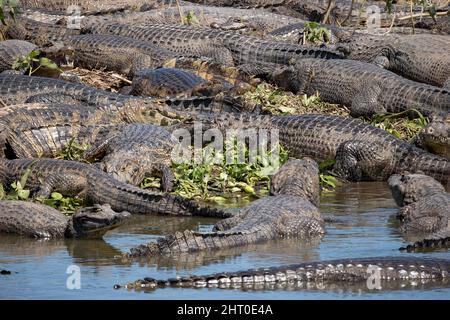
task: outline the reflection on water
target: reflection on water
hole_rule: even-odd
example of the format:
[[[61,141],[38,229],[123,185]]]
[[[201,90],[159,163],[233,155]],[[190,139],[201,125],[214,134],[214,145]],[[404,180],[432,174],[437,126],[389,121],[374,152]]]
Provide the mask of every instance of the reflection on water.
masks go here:
[[[108,233],[103,240],[61,240],[41,241],[8,235],[0,235],[0,269],[12,270],[13,274],[0,276],[0,298],[121,298],[164,299],[169,298],[198,299],[277,299],[360,298],[402,298],[441,299],[450,297],[450,287],[442,288],[434,283],[417,283],[405,286],[402,290],[386,285],[383,291],[375,291],[353,286],[337,287],[311,287],[306,290],[295,288],[263,288],[259,291],[227,289],[168,289],[146,292],[138,292],[111,289],[115,283],[124,283],[145,277],[166,278],[178,275],[199,274],[243,270],[258,267],[271,266],[329,259],[377,256],[406,255],[397,249],[407,244],[398,230],[398,221],[394,218],[398,210],[385,183],[356,183],[341,186],[334,192],[327,192],[322,195],[321,211],[331,221],[326,224],[327,234],[319,241],[307,242],[295,239],[285,239],[239,248],[232,248],[215,252],[204,252],[167,257],[155,257],[134,261],[124,261],[116,256],[136,245],[152,241],[165,234],[187,229],[210,230],[216,219],[181,217],[161,217],[135,216],[119,228]],[[81,268],[81,290],[66,290],[67,267],[74,264]],[[448,252],[425,253],[430,256],[449,257]]]

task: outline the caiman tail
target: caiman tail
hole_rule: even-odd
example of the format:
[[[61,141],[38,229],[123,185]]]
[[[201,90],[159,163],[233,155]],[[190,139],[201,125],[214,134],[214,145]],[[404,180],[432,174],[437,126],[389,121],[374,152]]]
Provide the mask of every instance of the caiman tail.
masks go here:
[[[424,284],[428,282],[442,286],[448,286],[450,274],[450,260],[446,259],[407,257],[376,257],[372,258],[343,259],[315,262],[309,262],[292,265],[247,270],[243,271],[219,273],[206,275],[180,277],[164,280],[158,280],[151,278],[145,278],[122,286],[129,289],[150,289],[170,287],[209,288],[241,289],[248,290],[266,289],[267,286],[279,289],[304,289],[313,288],[330,289],[344,288],[349,285],[359,285],[367,290],[369,281],[375,277],[378,277],[380,288],[391,288],[404,289],[406,285],[417,286],[417,282]],[[116,284],[115,289],[123,287]]]

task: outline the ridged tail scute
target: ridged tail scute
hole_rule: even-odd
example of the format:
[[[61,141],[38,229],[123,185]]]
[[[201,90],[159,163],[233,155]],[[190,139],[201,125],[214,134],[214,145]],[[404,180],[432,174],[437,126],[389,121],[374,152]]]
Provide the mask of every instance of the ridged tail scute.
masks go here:
[[[408,245],[399,249],[401,251],[411,252],[432,251],[438,249],[446,249],[450,248],[450,228],[445,230],[436,232],[428,236],[421,240]]]
[[[412,162],[412,163],[415,168],[415,172],[421,172],[434,178],[440,182],[446,187],[450,187],[450,160],[446,158],[426,152],[422,152],[417,158],[416,161]]]

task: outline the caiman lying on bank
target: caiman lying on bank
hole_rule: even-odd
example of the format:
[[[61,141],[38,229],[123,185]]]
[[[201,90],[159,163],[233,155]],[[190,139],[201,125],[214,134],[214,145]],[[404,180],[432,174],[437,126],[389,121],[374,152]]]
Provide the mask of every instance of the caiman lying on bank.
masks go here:
[[[86,85],[50,78],[34,76],[32,77],[20,75],[0,75],[0,93],[3,103],[7,105],[12,105],[26,103],[35,103],[84,105],[102,109],[108,112],[115,113],[121,113],[126,118],[128,113],[127,108],[139,107],[142,111],[142,115],[146,114],[149,122],[156,124],[171,123],[170,118],[172,117],[176,118],[181,115],[183,111],[194,112],[240,112],[242,106],[237,103],[235,99],[221,96],[219,97],[205,97],[158,99],[146,98],[120,94],[94,88]]]
[[[37,48],[37,46],[29,42],[20,40],[6,40],[0,42],[0,73],[7,70],[11,70],[15,61],[20,58],[27,56],[31,52]]]
[[[280,41],[273,41],[265,40],[255,37],[241,35],[237,33],[206,28],[179,25],[147,24],[143,26],[129,26],[122,24],[111,24],[95,25],[88,31],[99,34],[111,34],[128,37],[148,42],[180,54],[211,58],[216,62],[229,66],[252,65],[257,68],[259,64],[288,64],[291,59],[304,58],[341,59],[342,54],[323,48],[314,48],[291,44]]]
[[[220,221],[215,225],[213,232],[198,232],[187,230],[183,233],[179,232],[159,239],[157,243],[152,243],[132,248],[127,257],[132,257],[200,251],[205,250],[218,250],[225,248],[246,245],[282,237],[296,237],[307,239],[314,237],[320,237],[324,233],[322,217],[317,207],[319,200],[319,173],[317,164],[310,159],[291,160],[286,163],[273,178],[271,189],[273,195],[259,199],[241,209],[239,213],[231,218]]]
[[[220,115],[196,115],[178,126],[193,132],[195,123],[201,124],[204,131],[213,128],[218,129],[225,136],[230,129],[240,130],[245,136],[246,130],[253,129],[257,131],[261,129],[269,130],[278,130],[280,143],[289,153],[291,157],[300,158],[306,156],[318,161],[335,159],[334,172],[343,179],[352,181],[371,180],[386,180],[393,174],[405,171],[414,172],[420,171],[437,179],[445,185],[450,184],[450,160],[427,152],[401,140],[381,129],[365,123],[358,119],[327,115],[321,115],[265,116],[229,113]]]
[[[413,143],[417,146],[428,151],[445,157],[450,159],[450,112],[447,116],[443,117],[432,117],[431,122],[420,131],[418,135],[414,138]]]
[[[401,208],[397,216],[402,222],[401,230],[409,235],[413,235],[422,239],[406,247],[406,250],[411,251],[422,248],[444,247],[448,247],[450,243],[450,195],[440,183],[431,177],[421,174],[404,174],[402,175],[394,175],[389,178],[388,182],[394,198],[396,202]]]
[[[162,176],[162,186],[164,191],[169,191],[172,187],[174,177],[170,169],[171,161],[171,153],[175,144],[172,140],[171,134],[162,127],[148,124],[127,123],[141,120],[132,116],[133,110],[129,109],[127,113],[128,119],[124,118],[120,115],[104,112],[83,106],[61,105],[28,104],[8,107],[0,110],[0,154],[10,159],[21,158],[50,158],[61,157],[70,150],[71,146],[78,146],[87,150],[78,156],[82,159],[91,162],[100,162],[99,166],[104,170],[120,181],[138,186],[142,183],[144,177],[156,174]]]
[[[272,76],[273,80],[277,85],[297,93],[312,95],[318,92],[323,101],[344,105],[349,107],[352,116],[371,116],[375,114],[390,112],[400,112],[412,109],[420,111],[423,115],[442,114],[450,113],[450,91],[445,89],[409,80],[369,63],[352,60],[332,60],[320,61],[316,59],[299,59],[294,66],[275,71]]]
[[[219,210],[199,206],[195,203],[178,196],[157,192],[150,192],[116,180],[107,174],[90,165],[71,161],[48,159],[24,159],[12,160],[0,159],[0,182],[5,186],[9,186],[14,182],[20,180],[24,173],[30,171],[26,187],[32,191],[33,198],[48,198],[52,192],[58,192],[64,195],[80,197],[88,203],[109,204],[113,210],[118,212],[127,211],[133,214],[149,214],[198,216],[229,217],[230,214]]]
[[[120,225],[130,214],[126,212],[117,213],[112,210],[109,205],[88,207],[80,209],[74,213],[69,217],[56,210],[51,207],[36,203],[23,201],[0,201],[0,232],[18,234],[38,238],[57,238],[61,237],[74,238],[84,237],[91,238],[101,238],[108,231]]]

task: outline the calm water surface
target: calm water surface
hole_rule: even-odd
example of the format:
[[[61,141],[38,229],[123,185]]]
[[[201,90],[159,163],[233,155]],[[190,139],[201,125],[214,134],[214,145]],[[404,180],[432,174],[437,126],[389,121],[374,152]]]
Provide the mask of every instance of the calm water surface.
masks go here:
[[[306,290],[284,291],[280,290],[248,291],[213,289],[165,289],[148,292],[139,292],[112,289],[114,284],[122,284],[145,277],[166,278],[180,275],[213,273],[223,271],[236,271],[246,269],[329,259],[359,257],[408,255],[397,250],[407,243],[398,231],[398,224],[395,218],[397,208],[385,183],[357,183],[341,186],[336,191],[322,194],[321,210],[325,216],[335,218],[335,222],[326,224],[327,233],[319,243],[306,243],[299,240],[283,240],[237,249],[231,249],[213,253],[191,254],[174,258],[164,258],[128,263],[118,261],[113,257],[134,246],[154,240],[164,234],[191,228],[210,231],[215,219],[158,217],[136,216],[124,225],[108,233],[103,240],[62,240],[40,241],[14,236],[0,236],[0,269],[11,270],[13,274],[0,277],[0,298],[25,299],[334,299],[338,298],[359,299],[450,299],[450,288],[419,287],[405,290],[380,291],[372,290]],[[67,269],[72,264],[81,268],[81,290],[66,289]],[[416,253],[423,256],[450,257],[448,252]]]

